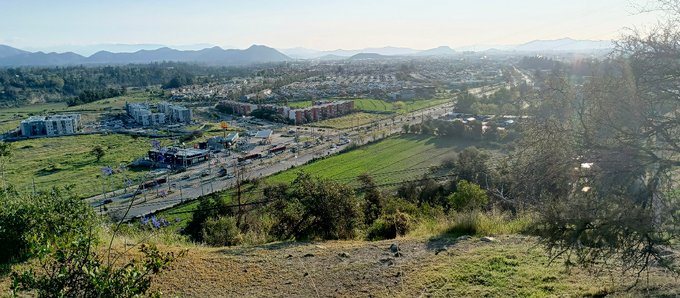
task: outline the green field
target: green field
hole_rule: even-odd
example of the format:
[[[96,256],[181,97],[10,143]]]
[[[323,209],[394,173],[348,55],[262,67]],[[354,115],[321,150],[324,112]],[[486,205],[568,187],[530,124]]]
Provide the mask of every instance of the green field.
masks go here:
[[[403,114],[419,110],[446,103],[451,100],[445,99],[430,99],[403,101],[388,101],[372,99],[354,99],[355,109],[368,112],[391,113]]]
[[[312,101],[296,101],[294,102],[290,102],[288,103],[288,107],[297,109],[302,108],[304,108],[312,106]]]
[[[388,118],[388,115],[374,114],[362,112],[358,112],[347,115],[335,118],[323,120],[321,121],[308,124],[308,126],[324,127],[338,129],[344,129],[364,125],[387,118]]]
[[[394,113],[401,114],[410,112],[434,106],[443,104],[449,101],[448,99],[426,99],[420,100],[398,101],[388,101],[376,99],[353,99],[355,105],[355,109],[359,111],[383,113]],[[312,105],[312,101],[298,101],[296,102],[291,102],[287,105],[292,108],[304,108]]]
[[[360,174],[367,173],[373,176],[377,182],[383,184],[393,183],[416,178],[428,172],[428,167],[440,165],[444,159],[451,158],[459,151],[470,145],[469,142],[420,136],[407,136],[386,139],[377,143],[365,146],[306,165],[271,176],[264,180],[268,183],[287,183],[293,180],[300,170],[310,174],[340,182],[352,183]]]
[[[101,193],[102,189],[101,168],[105,166],[117,167],[122,163],[128,163],[140,157],[145,156],[150,144],[150,140],[144,137],[134,138],[124,135],[85,135],[36,139],[13,142],[14,155],[7,166],[6,174],[8,182],[22,192],[30,190],[34,178],[37,190],[46,190],[53,186],[64,186],[74,184],[74,190],[81,196],[85,197]],[[123,187],[124,173],[119,173],[111,176],[110,180],[106,180],[106,187],[110,188],[111,184],[118,187]],[[106,153],[100,162],[96,162],[95,158],[89,153],[96,144],[102,146]],[[146,173],[127,170],[124,174],[129,178],[134,179],[140,177]]]

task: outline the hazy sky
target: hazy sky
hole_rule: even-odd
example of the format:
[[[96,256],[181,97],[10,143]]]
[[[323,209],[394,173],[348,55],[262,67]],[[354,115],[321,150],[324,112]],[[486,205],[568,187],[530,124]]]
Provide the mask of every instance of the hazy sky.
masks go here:
[[[578,39],[613,39],[620,35],[622,27],[649,24],[655,17],[650,14],[638,14],[635,5],[644,3],[648,0],[448,0],[348,0],[344,1],[322,0],[282,0],[276,1],[254,0],[225,1],[191,0],[0,0],[0,43],[22,48],[36,49],[65,45],[87,45],[105,43],[152,43],[171,45],[182,45],[202,43],[242,48],[255,44],[262,44],[278,48],[303,47],[327,50],[342,48],[349,49],[390,45],[422,49],[445,45],[455,47],[484,44],[496,45],[521,43],[536,39],[553,39],[567,37]]]

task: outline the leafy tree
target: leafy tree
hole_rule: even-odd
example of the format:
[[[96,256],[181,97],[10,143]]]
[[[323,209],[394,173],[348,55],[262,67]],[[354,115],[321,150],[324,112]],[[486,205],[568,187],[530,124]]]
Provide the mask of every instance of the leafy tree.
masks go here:
[[[97,162],[99,162],[105,155],[105,151],[102,146],[98,145],[97,145],[91,150],[90,154],[95,157]]]
[[[3,189],[7,189],[6,188],[5,169],[6,165],[11,159],[13,155],[13,148],[11,144],[3,141],[0,141],[0,174],[2,175],[3,185]]]
[[[477,102],[478,99],[473,95],[468,92],[464,92],[464,93],[458,96],[456,102],[455,109],[460,112],[463,113],[473,113],[472,107],[475,102]]]
[[[677,112],[680,108],[680,97],[677,92],[677,82],[680,78],[680,51],[677,46],[680,40],[680,0],[660,1],[660,8],[668,13],[668,19],[648,34],[634,33],[622,39],[611,59],[603,62],[598,71],[576,92],[567,79],[569,74],[554,72],[547,82],[558,87],[546,89],[545,101],[538,107],[522,141],[525,146],[518,152],[515,170],[518,174],[514,188],[516,198],[528,198],[534,201],[541,210],[537,232],[555,257],[564,255],[570,263],[586,266],[614,265],[626,272],[631,271],[639,275],[654,262],[676,272],[680,272],[677,260],[668,257],[667,249],[680,240],[680,213],[675,178],[680,164],[677,158],[680,154],[680,123]]]
[[[456,162],[455,170],[458,178],[464,180],[477,184],[484,185],[488,184],[488,179],[490,172],[487,165],[487,161],[489,158],[488,154],[474,147],[468,147],[459,153]]]
[[[370,225],[379,217],[382,212],[383,204],[383,198],[381,193],[373,178],[367,174],[363,174],[358,177],[361,184],[361,189],[364,193],[364,220],[366,225]]]
[[[489,199],[486,193],[479,185],[462,180],[459,180],[456,186],[456,192],[450,195],[448,198],[450,206],[455,210],[460,211],[466,211],[479,210],[488,204]]]
[[[214,246],[227,246],[236,245],[241,242],[240,236],[240,232],[236,224],[236,219],[231,216],[221,216],[216,218],[208,218],[203,225],[202,230],[202,238],[205,243]]]
[[[84,203],[74,194],[67,190],[55,188],[49,192],[26,196],[20,195],[10,190],[3,193],[0,202],[0,264],[24,261],[36,255],[45,247],[60,240],[73,239],[80,234],[87,233],[86,227],[94,226],[95,216],[92,208]]]
[[[283,190],[286,194],[270,194],[275,198],[280,198],[270,205],[271,213],[276,222],[271,233],[278,239],[312,239],[316,238],[325,239],[351,239],[356,236],[356,232],[363,221],[360,205],[356,198],[352,189],[345,185],[317,178],[313,178],[307,174],[299,173],[296,179],[291,183],[290,188],[278,188],[279,191]]]
[[[71,242],[57,244],[51,253],[41,258],[42,272],[36,272],[30,269],[21,273],[12,272],[13,291],[15,295],[24,292],[30,292],[37,293],[39,297],[139,297],[147,294],[151,286],[152,276],[167,268],[177,257],[172,253],[162,253],[153,246],[141,245],[140,250],[145,257],[138,259],[134,259],[120,268],[107,262],[95,250],[96,242],[90,237],[82,236]],[[149,296],[160,296],[159,292]]]
[[[164,269],[177,257],[173,253],[162,254],[155,247],[142,245],[140,249],[145,257],[121,264],[117,263],[111,252],[100,254],[98,232],[99,222],[93,209],[69,190],[55,188],[48,192],[27,196],[23,196],[11,191],[3,192],[0,201],[0,265],[5,266],[35,258],[37,266],[27,266],[27,270],[11,272],[13,294],[23,296],[28,294],[43,297],[137,297],[148,294],[150,288],[152,276]]]
[[[195,241],[201,242],[205,241],[204,236],[204,228],[207,221],[217,219],[224,216],[229,216],[233,215],[233,210],[227,206],[229,205],[229,201],[225,197],[215,194],[209,195],[200,199],[196,211],[192,213],[192,217],[184,231]]]

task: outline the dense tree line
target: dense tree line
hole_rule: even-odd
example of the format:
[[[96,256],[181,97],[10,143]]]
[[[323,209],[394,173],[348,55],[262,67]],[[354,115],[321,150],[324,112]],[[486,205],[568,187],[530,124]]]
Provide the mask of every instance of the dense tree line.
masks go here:
[[[142,65],[107,66],[82,66],[39,68],[0,68],[0,105],[7,106],[19,105],[34,101],[68,101],[73,104],[89,102],[92,98],[103,98],[118,93],[111,90],[120,90],[129,87],[163,86],[167,88],[173,88],[192,83],[203,83],[238,76],[251,74],[253,69],[230,67],[212,67],[180,63],[153,63]]]

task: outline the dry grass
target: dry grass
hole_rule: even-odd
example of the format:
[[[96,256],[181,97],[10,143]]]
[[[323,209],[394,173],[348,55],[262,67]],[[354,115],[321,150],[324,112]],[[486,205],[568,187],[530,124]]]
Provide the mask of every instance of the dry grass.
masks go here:
[[[190,245],[187,254],[154,279],[152,287],[170,297],[354,297],[363,296],[386,297],[412,297],[416,296],[439,297],[532,297],[619,296],[680,296],[677,279],[657,270],[651,272],[649,282],[644,281],[632,291],[625,291],[633,280],[612,275],[593,276],[578,270],[567,271],[558,262],[549,267],[546,254],[532,237],[509,235],[497,237],[498,242],[486,243],[476,238],[460,241],[445,237],[434,239],[411,237],[378,242],[356,241],[333,241],[310,243],[274,243],[265,245],[212,248]],[[140,255],[129,242],[117,241],[113,244],[117,252],[132,248],[120,261],[124,262]],[[188,248],[184,245],[160,245],[160,250],[178,252]],[[396,258],[389,248],[392,243],[398,243],[402,255]],[[0,278],[0,286],[9,287],[8,278]]]

